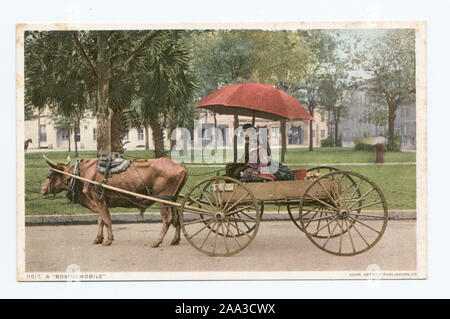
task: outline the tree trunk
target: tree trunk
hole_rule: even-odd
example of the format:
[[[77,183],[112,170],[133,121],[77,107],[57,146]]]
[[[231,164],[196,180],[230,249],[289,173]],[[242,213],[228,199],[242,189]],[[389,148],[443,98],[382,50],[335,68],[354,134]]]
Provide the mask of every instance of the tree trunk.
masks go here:
[[[159,119],[153,119],[155,118],[151,119],[149,123],[152,130],[153,139],[155,150],[155,158],[164,157],[164,133],[163,128]]]
[[[334,109],[334,126],[335,128],[334,147],[337,147],[338,145],[338,140],[339,136],[338,129],[340,117],[340,110],[335,108]]]
[[[121,154],[124,152],[123,147],[123,139],[125,132],[123,119],[123,115],[116,107],[116,112],[115,110],[113,114],[111,120],[111,153],[117,153]]]
[[[313,121],[309,121],[309,151],[313,151]]]
[[[38,127],[38,149],[42,148],[41,147],[41,134],[40,123],[41,111],[42,110],[38,109],[38,115],[37,119]],[[70,140],[70,135],[69,138]]]
[[[237,146],[237,140],[236,129],[238,128],[239,124],[239,119],[237,115],[234,115],[234,122],[233,129],[234,127],[233,138],[233,143],[234,159],[234,163],[237,163],[237,155],[238,151]]]
[[[110,155],[112,150],[111,147],[111,130],[112,110],[107,106],[108,101],[108,97],[104,93],[105,90],[99,90],[99,111],[97,115],[97,127],[98,131],[97,140],[97,149],[98,157]]]
[[[68,133],[68,152],[71,152],[71,138],[70,140],[71,136],[71,131],[70,127],[67,129]]]
[[[216,154],[217,152],[217,124],[216,113],[214,113],[214,147]]]
[[[335,141],[334,146],[337,147],[339,146],[338,143],[339,145],[338,140],[339,136],[338,131],[338,122],[335,122]]]
[[[104,32],[97,32],[97,38],[98,52],[97,59],[98,63],[97,72],[97,101],[98,105],[97,124],[98,135],[97,142],[97,153],[98,157],[110,155],[112,150],[111,145],[111,128],[112,118],[114,113],[109,104],[109,87],[111,75],[108,64],[107,53],[107,34]]]
[[[281,141],[281,162],[285,162],[285,155],[287,150],[286,139],[286,120],[282,120],[280,121]]]
[[[390,110],[388,116],[388,151],[392,151],[394,149],[395,143],[394,138],[395,140],[394,128],[396,115],[395,112]]]
[[[78,154],[77,137],[77,131],[79,131],[79,124],[75,124],[74,127],[74,146],[75,154],[75,158],[78,158]],[[70,141],[70,136],[69,139]]]
[[[145,150],[149,150],[149,133],[148,126],[146,126],[144,127],[145,141]]]
[[[309,151],[313,151],[313,121],[309,121]],[[314,115],[314,103],[312,102],[311,101],[308,107],[308,110],[311,116],[313,117]]]

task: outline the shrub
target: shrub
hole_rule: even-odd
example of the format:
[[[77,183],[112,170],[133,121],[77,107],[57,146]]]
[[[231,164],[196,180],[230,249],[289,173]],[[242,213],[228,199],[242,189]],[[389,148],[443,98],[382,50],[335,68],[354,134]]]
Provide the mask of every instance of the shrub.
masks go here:
[[[338,147],[342,147],[342,135],[339,135],[336,145]]]
[[[334,147],[334,138],[331,136],[329,136],[325,139],[323,139],[319,142],[321,143],[321,147]],[[340,135],[336,145],[336,147],[342,147],[342,135]]]
[[[334,145],[333,140],[331,136],[330,136],[325,139],[323,139],[319,142],[321,143],[321,147],[333,147]]]
[[[354,144],[354,150],[357,151],[375,151],[376,149],[376,145],[367,144],[362,142],[361,140],[357,139],[355,139]]]
[[[401,147],[402,141],[401,136],[394,136],[393,140],[391,141],[390,142],[388,138],[385,144],[385,149],[388,151],[395,152],[399,152],[401,151]]]

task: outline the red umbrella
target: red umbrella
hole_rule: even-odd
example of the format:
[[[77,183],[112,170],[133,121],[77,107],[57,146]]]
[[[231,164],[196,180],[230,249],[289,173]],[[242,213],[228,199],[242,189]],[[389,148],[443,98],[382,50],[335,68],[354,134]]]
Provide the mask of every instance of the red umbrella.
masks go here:
[[[268,85],[253,83],[244,83],[226,86],[212,93],[196,104],[194,108],[200,108],[209,110],[220,114],[235,115],[235,129],[238,125],[237,115],[253,117],[253,125],[256,117],[275,121],[288,119],[289,120],[299,119],[314,120],[313,118],[299,102],[295,98],[283,91]],[[233,143],[234,153],[234,161],[236,164],[237,158],[237,139],[235,135]],[[281,130],[283,141],[285,141],[285,124],[282,123]],[[286,145],[282,141],[282,161],[284,161],[284,156],[286,149]]]
[[[298,119],[314,120],[313,118],[299,102],[294,97],[283,91],[268,85],[253,83],[245,83],[243,84],[235,84],[224,87],[212,93],[196,104],[194,108],[200,108],[209,110],[221,114],[238,115],[262,118],[275,121],[280,120],[287,119],[291,120]]]

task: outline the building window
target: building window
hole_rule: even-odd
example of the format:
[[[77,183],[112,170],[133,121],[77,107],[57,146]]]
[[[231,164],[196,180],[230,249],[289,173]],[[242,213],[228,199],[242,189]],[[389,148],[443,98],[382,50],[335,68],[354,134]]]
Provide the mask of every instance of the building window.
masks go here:
[[[144,140],[144,133],[142,128],[141,127],[137,127],[138,136],[138,140]]]
[[[79,142],[80,140],[80,129],[78,128],[77,127],[74,131],[75,137],[76,142]]]
[[[315,130],[313,130],[312,132],[312,136],[314,139],[315,135]]]
[[[201,129],[202,145],[203,146],[210,145],[208,144],[212,143],[212,135],[213,125],[211,124],[203,124]]]
[[[46,126],[47,125],[40,125],[39,131],[40,139],[41,142],[45,142],[47,141]]]
[[[69,129],[65,129],[61,131],[61,136],[63,140],[69,140],[70,136]]]
[[[127,141],[129,138],[129,131],[127,131],[129,130],[125,131],[123,138],[123,141]]]
[[[229,128],[228,125],[218,125],[218,130],[220,130],[222,137],[223,146],[226,146],[228,142],[228,132]]]
[[[96,128],[93,128],[93,140],[96,141],[97,139],[97,132]]]
[[[292,126],[288,132],[288,144],[303,144],[304,140],[303,131],[301,127],[299,126]]]
[[[279,132],[280,128],[278,127],[271,127],[271,139],[273,139],[273,141],[276,141],[277,144],[279,140]]]
[[[322,138],[325,137],[325,131],[326,130],[322,129],[320,134]]]

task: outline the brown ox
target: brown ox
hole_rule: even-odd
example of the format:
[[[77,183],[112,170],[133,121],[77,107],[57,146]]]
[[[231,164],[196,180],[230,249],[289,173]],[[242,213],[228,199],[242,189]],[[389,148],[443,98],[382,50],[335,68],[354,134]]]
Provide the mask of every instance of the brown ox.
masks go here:
[[[159,158],[142,161],[136,161],[124,172],[110,176],[107,180],[108,185],[137,193],[148,195],[144,183],[149,187],[152,196],[165,198],[178,195],[187,180],[187,171],[185,167],[167,158]],[[98,220],[98,233],[93,243],[107,246],[111,245],[113,238],[112,223],[109,208],[114,207],[136,207],[140,209],[141,215],[153,202],[146,199],[140,199],[105,189],[102,197],[102,188],[86,182],[78,181],[74,189],[80,203],[99,215]],[[180,240],[180,225],[175,216],[176,208],[160,204],[160,212],[162,217],[163,227],[157,239],[152,243],[151,247],[159,247],[171,224],[177,228],[171,245],[177,245]],[[50,170],[41,190],[41,194],[45,195],[58,193],[69,188],[71,177]],[[103,181],[104,176],[97,171],[97,159],[91,159],[80,162],[80,177],[99,182]],[[74,166],[69,164],[70,159],[66,164],[56,164],[44,157],[50,167],[69,173],[73,172]],[[106,224],[108,235],[107,241],[103,242],[103,228]]]

